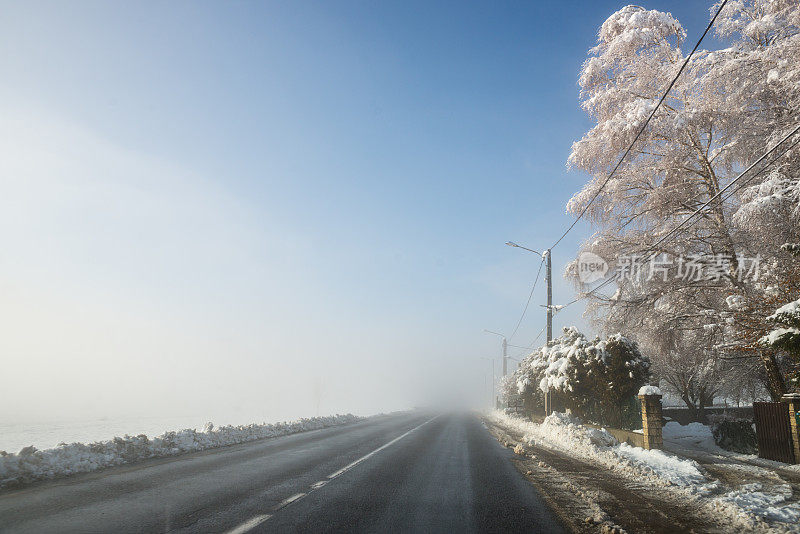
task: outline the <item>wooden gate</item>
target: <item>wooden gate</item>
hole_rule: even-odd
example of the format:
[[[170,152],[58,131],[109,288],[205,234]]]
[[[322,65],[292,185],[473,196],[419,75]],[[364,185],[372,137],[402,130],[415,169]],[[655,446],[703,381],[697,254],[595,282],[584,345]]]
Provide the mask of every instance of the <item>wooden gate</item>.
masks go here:
[[[794,463],[794,457],[789,423],[788,404],[781,402],[753,402],[754,417],[758,442],[759,456],[763,458],[788,463]]]

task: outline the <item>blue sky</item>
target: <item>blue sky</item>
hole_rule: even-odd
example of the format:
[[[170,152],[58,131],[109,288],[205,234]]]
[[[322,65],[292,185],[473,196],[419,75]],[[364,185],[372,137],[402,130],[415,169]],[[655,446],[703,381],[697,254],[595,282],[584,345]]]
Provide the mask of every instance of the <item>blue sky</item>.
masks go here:
[[[6,416],[27,417],[82,413],[109,415],[163,410],[228,418],[308,416],[315,385],[323,391],[323,411],[378,411],[439,399],[436,392],[473,398],[482,394],[485,356],[498,356],[499,342],[481,329],[513,330],[538,267],[537,257],[502,245],[509,239],[539,250],[551,244],[571,221],[563,206],[587,178],[564,169],[570,146],[592,124],[579,107],[577,75],[601,23],[624,2],[2,2],[0,58],[4,156],[0,272],[6,298],[0,313],[11,334],[1,341],[0,356],[20,379],[2,401]],[[707,23],[709,3],[661,1],[644,7],[671,11],[684,25],[693,44]],[[590,229],[581,222],[554,253],[555,303],[571,300],[573,291],[559,276]],[[543,283],[513,344],[527,345],[543,327]],[[578,305],[556,316],[556,331],[571,323],[588,329]],[[21,402],[31,392],[41,403]]]

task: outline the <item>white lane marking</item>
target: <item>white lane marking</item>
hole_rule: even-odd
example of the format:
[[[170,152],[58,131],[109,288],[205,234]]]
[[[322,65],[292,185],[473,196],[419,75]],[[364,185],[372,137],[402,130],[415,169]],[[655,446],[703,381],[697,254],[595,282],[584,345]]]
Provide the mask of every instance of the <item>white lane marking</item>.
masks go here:
[[[341,469],[328,476],[328,480],[317,482],[311,485],[312,490],[307,493],[298,493],[286,499],[276,506],[274,512],[306,496],[314,490],[325,485],[329,480],[334,478],[345,472],[370,457],[400,440],[416,430],[427,424],[440,416],[437,415],[389,442],[367,454]],[[244,534],[257,526],[271,517],[271,515],[259,515],[243,523],[226,534]]]
[[[328,476],[328,479],[332,479],[349,470],[360,463],[393,444],[402,439],[411,433],[437,418],[439,416],[435,416],[427,421],[412,429],[406,432],[400,436],[358,459]]]
[[[249,531],[268,519],[270,518],[270,515],[260,515],[254,517],[231,530],[225,534],[243,534]]]
[[[298,500],[308,494],[300,492],[282,501],[275,509],[276,512],[278,508],[279,509],[282,508],[293,502]]]

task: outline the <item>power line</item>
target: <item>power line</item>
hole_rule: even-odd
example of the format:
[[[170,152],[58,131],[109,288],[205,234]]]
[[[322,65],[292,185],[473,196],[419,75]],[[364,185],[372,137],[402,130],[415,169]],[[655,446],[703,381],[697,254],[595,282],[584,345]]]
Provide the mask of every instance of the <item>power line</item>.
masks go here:
[[[751,170],[771,153],[792,136],[800,130],[800,125],[799,125],[775,145],[756,160],[749,166],[738,176],[723,188],[685,219],[681,223],[659,239],[652,247],[656,247],[663,242],[672,234],[677,231],[696,216],[703,209],[711,204],[715,200],[720,197],[723,193],[746,175]],[[761,172],[773,163],[794,146],[793,145],[785,149],[785,150],[762,169],[751,176],[750,180],[756,177]]]
[[[526,347],[526,348],[531,350],[534,349],[533,345],[534,345],[544,332],[546,328],[546,326],[540,330],[540,331],[531,343],[530,346]]]
[[[654,247],[660,244],[670,235],[683,226],[686,222],[690,220],[712,201],[727,190],[731,186],[739,180],[759,162],[772,152],[792,135],[800,130],[800,124],[796,128],[752,164],[736,178],[701,207],[693,213],[678,226],[674,228],[654,245],[643,251],[645,254],[649,252],[655,252]],[[800,142],[800,138],[789,146],[760,170],[754,174],[726,197],[723,201],[729,198],[746,185],[757,176]],[[565,307],[570,305],[595,293],[616,279],[618,274],[615,275],[603,282],[598,287],[566,304]]]
[[[730,188],[747,175],[754,167],[765,159],[793,135],[800,131],[800,124],[771,148],[747,167],[747,168],[728,184],[687,217],[679,224],[661,237],[655,244],[642,251],[644,255],[654,252],[659,253],[655,248],[688,223],[698,220],[695,217]],[[729,194],[723,201],[728,199],[783,156],[787,152],[796,146],[800,143],[800,137],[777,155],[761,169],[753,174],[738,187]],[[618,278],[618,273],[609,278],[595,288],[564,305],[566,307],[590,296]]]
[[[639,138],[646,128],[658,109],[664,101],[672,88],[677,81],[701,43],[713,25],[717,17],[725,6],[728,0],[723,0],[718,9],[714,15],[703,33],[686,59],[681,66],[678,72],[669,84],[666,90],[650,114],[637,133],[633,140],[624,152],[622,156],[594,195],[581,211],[572,223],[550,248],[552,249],[562,241],[565,236],[569,233],[588,210],[590,206],[598,197],[628,155]]]
[[[542,258],[537,273],[535,280],[526,303],[521,315],[513,331],[508,339],[511,340],[514,336],[518,330],[524,318],[535,290],[536,286],[538,282],[544,262],[544,258]]]

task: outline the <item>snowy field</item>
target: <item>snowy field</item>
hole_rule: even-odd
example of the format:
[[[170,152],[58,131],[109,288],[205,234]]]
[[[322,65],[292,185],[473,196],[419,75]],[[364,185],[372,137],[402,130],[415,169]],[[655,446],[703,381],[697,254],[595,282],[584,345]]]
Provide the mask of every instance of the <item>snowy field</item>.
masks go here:
[[[155,436],[170,430],[188,428],[201,430],[208,419],[195,416],[174,416],[170,417],[136,417],[81,419],[19,423],[0,422],[0,451],[15,453],[27,446],[33,446],[39,449],[55,448],[59,443],[90,442],[111,439],[116,436],[145,434],[149,436]],[[225,425],[236,421],[224,421]]]

